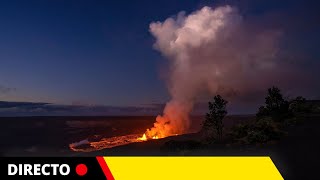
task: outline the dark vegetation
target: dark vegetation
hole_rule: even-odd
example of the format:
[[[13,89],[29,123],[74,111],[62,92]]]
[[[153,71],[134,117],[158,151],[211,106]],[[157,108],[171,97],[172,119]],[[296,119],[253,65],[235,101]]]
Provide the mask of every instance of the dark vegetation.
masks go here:
[[[256,121],[251,123],[243,124],[236,125],[229,134],[233,139],[236,142],[253,144],[258,143],[265,143],[270,141],[279,140],[282,136],[286,134],[286,126],[292,126],[297,125],[302,122],[306,113],[312,113],[312,107],[306,103],[306,99],[300,96],[293,99],[285,99],[281,93],[280,89],[276,87],[273,87],[268,89],[267,95],[265,99],[265,105],[261,106],[258,111],[256,115]]]
[[[186,141],[182,142],[176,141],[170,141],[164,144],[162,149],[176,151],[185,151],[200,148],[204,148],[209,144],[241,144],[245,145],[260,144],[265,144],[275,142],[288,134],[287,129],[291,126],[297,126],[305,120],[307,115],[318,113],[320,112],[319,107],[314,105],[313,101],[308,101],[304,98],[300,96],[291,99],[289,98],[284,98],[279,88],[275,87],[272,87],[267,90],[267,94],[265,98],[265,104],[261,106],[256,114],[255,120],[242,122],[238,123],[231,128],[224,132],[223,120],[227,114],[226,106],[228,102],[218,95],[213,98],[213,101],[208,103],[208,107],[209,111],[206,115],[200,133],[202,138],[203,139],[197,142],[193,141]]]
[[[223,130],[223,120],[227,113],[226,108],[226,106],[228,102],[225,100],[219,95],[217,95],[216,97],[215,95],[213,102],[209,102],[208,104],[209,108],[209,113],[206,114],[205,120],[203,124],[202,131],[204,132],[207,139],[210,140],[216,139],[220,141],[222,140]]]

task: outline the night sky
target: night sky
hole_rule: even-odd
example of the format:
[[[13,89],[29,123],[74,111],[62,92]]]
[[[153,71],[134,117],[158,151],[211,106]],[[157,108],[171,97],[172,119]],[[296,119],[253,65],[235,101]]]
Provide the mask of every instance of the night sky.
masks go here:
[[[141,111],[140,107],[153,105],[161,108],[170,97],[167,91],[163,73],[167,62],[163,56],[153,48],[154,38],[149,31],[149,23],[163,20],[184,10],[187,14],[204,6],[209,6],[213,7],[225,4],[229,4],[237,7],[244,18],[267,27],[281,28],[285,34],[282,46],[290,58],[295,59],[291,63],[297,63],[303,72],[309,73],[315,79],[310,79],[310,84],[297,91],[307,98],[320,98],[319,64],[320,30],[320,3],[300,0],[282,1],[271,0],[265,1],[248,0],[238,1],[202,1],[190,0],[186,1],[178,0],[144,1],[105,1],[60,0],[18,1],[0,1],[0,102],[0,115],[47,115],[51,112],[65,114],[69,111],[76,114],[87,109],[74,111],[74,107],[95,106],[99,110],[89,111],[89,115],[107,114],[111,106],[124,114],[129,111]],[[242,107],[234,107],[234,112],[248,112]],[[157,108],[148,113],[158,113]],[[46,103],[51,104],[50,109]]]

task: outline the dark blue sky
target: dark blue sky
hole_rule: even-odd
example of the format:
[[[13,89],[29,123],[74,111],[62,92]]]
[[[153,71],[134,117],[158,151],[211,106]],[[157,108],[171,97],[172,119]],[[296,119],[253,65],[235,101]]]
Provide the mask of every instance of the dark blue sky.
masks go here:
[[[301,51],[301,54],[307,54],[309,59],[304,68],[314,69],[319,57],[318,49],[320,44],[318,3],[299,1],[257,1],[253,0],[235,1],[202,1],[190,0],[186,1],[178,0],[144,1],[102,1],[60,0],[18,1],[12,0],[0,2],[0,100],[9,101],[47,102],[61,104],[92,104],[122,106],[135,106],[143,104],[165,103],[169,98],[164,81],[160,77],[159,73],[166,62],[160,54],[151,47],[154,41],[148,30],[151,21],[163,21],[168,17],[182,11],[191,12],[205,5],[214,6],[221,4],[229,3],[237,6],[244,16],[257,21],[262,19],[271,26],[281,26],[287,34],[286,44],[287,48]]]

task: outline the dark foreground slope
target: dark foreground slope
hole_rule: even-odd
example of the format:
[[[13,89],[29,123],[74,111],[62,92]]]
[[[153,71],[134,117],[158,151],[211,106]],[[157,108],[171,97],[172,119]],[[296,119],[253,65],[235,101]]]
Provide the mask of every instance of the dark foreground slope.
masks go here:
[[[305,117],[304,123],[287,128],[288,134],[279,141],[261,145],[212,144],[208,146],[199,146],[195,142],[200,140],[200,135],[196,134],[188,134],[140,143],[131,144],[89,153],[72,152],[68,147],[69,143],[81,140],[92,135],[99,134],[103,137],[114,136],[131,133],[143,133],[147,127],[151,127],[155,117],[60,117],[0,118],[2,124],[0,128],[0,155],[5,156],[93,156],[101,155],[106,156],[132,155],[149,156],[155,155],[158,156],[165,156],[169,155],[178,156],[241,156],[270,156],[279,169],[282,175],[287,179],[315,179],[319,165],[319,157],[320,147],[319,143],[320,133],[320,116]],[[252,119],[252,116],[236,116],[228,120],[229,124],[226,124],[226,128],[234,124]],[[195,120],[193,127],[199,128],[201,118]]]
[[[301,124],[296,126],[288,127],[288,134],[279,141],[265,144],[253,145],[216,144],[214,144],[204,147],[199,147],[187,146],[187,148],[178,150],[164,148],[169,144],[165,142],[179,142],[183,145],[184,142],[194,142],[201,137],[197,134],[189,134],[157,140],[153,140],[142,143],[136,143],[90,153],[77,154],[83,156],[91,156],[102,155],[107,156],[130,155],[153,156],[153,155],[162,156],[172,155],[175,156],[179,155],[190,156],[270,156],[285,179],[313,179],[317,178],[320,158],[319,157],[320,147],[319,143],[320,133],[319,129],[320,127],[320,116],[314,116],[312,117],[306,117],[305,121]]]

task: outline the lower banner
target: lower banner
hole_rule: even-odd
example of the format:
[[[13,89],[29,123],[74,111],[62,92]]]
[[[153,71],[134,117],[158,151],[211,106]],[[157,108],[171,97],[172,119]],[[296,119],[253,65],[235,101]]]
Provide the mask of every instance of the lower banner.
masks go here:
[[[18,179],[26,178],[26,176],[32,176],[32,178],[45,179],[53,176],[64,179],[75,179],[79,178],[84,179],[131,180],[135,179],[140,180],[175,180],[180,179],[189,180],[200,179],[204,180],[208,179],[231,180],[283,180],[283,178],[272,161],[270,157],[185,157],[181,156],[177,157],[126,157],[98,157],[60,158],[56,157],[52,158],[2,158],[1,163],[2,169],[0,179],[6,179],[11,178]]]

